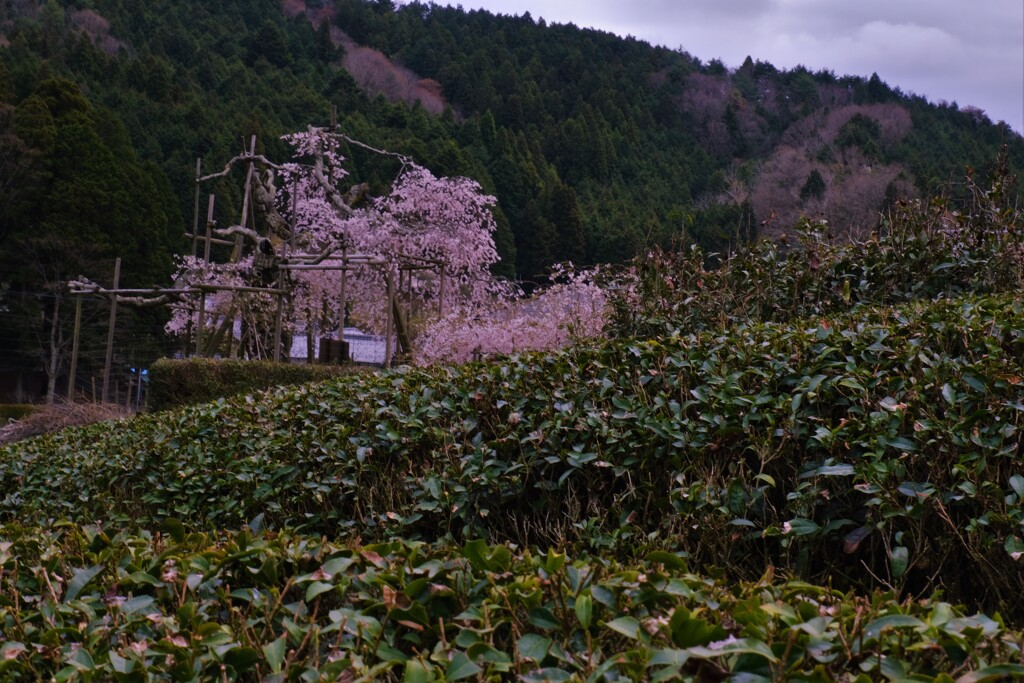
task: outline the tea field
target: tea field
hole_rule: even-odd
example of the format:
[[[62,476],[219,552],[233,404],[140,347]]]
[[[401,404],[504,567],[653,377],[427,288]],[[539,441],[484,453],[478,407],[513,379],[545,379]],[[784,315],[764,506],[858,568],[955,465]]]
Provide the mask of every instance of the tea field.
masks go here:
[[[718,679],[734,671],[758,678],[831,680],[844,674],[977,680],[1024,672],[1022,657],[1024,488],[1019,432],[1023,413],[1024,304],[1013,294],[915,302],[784,324],[760,323],[658,339],[614,341],[547,354],[455,367],[406,368],[255,394],[40,437],[0,451],[3,675],[70,680],[135,679],[408,680],[625,680]]]
[[[116,681],[664,681],[1003,680],[1024,676],[1024,299],[1024,222],[1016,209],[999,206],[998,184],[954,215],[941,203],[901,208],[883,234],[863,244],[834,243],[812,224],[793,248],[765,242],[723,259],[693,251],[654,255],[615,276],[616,308],[606,339],[550,353],[524,354],[457,366],[407,367],[258,392],[43,436],[0,448],[0,680]]]

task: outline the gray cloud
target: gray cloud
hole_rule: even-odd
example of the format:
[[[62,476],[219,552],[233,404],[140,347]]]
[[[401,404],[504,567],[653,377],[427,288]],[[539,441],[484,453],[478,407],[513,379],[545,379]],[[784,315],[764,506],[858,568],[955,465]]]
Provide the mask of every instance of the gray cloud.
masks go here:
[[[461,0],[465,8],[482,8],[505,14],[531,13],[535,18],[596,28],[636,37],[673,48],[680,48],[705,61],[716,57],[735,67],[748,55],[788,69],[801,63],[811,69],[830,69],[838,75],[869,75],[875,73],[892,86],[938,101],[951,101],[984,109],[993,120],[1004,120],[1019,132],[1024,132],[1024,4],[1019,0],[982,0],[976,3],[957,0],[715,0]]]

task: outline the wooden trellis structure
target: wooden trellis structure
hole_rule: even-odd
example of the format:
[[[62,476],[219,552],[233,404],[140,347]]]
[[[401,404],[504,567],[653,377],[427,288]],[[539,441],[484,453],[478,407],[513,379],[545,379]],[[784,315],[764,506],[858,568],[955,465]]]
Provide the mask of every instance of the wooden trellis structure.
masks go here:
[[[402,311],[398,297],[404,286],[411,298],[412,272],[423,270],[435,270],[439,277],[438,316],[444,313],[445,270],[443,261],[399,254],[397,291],[393,274],[385,260],[367,255],[351,254],[342,246],[329,248],[318,254],[294,253],[296,193],[293,184],[292,201],[292,223],[287,230],[288,240],[282,240],[283,255],[279,258],[275,256],[273,266],[278,272],[278,282],[274,294],[277,298],[277,311],[275,324],[274,359],[280,360],[281,319],[284,302],[291,295],[284,278],[284,273],[295,271],[341,271],[339,312],[339,341],[343,333],[347,297],[346,286],[346,273],[361,268],[374,267],[383,269],[386,287],[385,365],[390,365],[394,356],[393,340],[397,339],[398,352],[411,353],[411,336],[409,330],[410,311]],[[193,256],[197,256],[199,242],[203,243],[203,260],[209,264],[212,245],[232,246],[230,262],[235,264],[242,258],[244,238],[248,237],[256,244],[269,239],[271,235],[259,235],[256,230],[253,204],[255,169],[256,162],[278,171],[282,167],[255,153],[256,139],[254,135],[250,140],[248,152],[233,159],[218,173],[202,175],[202,159],[197,159],[196,170],[193,232],[185,235],[191,239]],[[225,230],[213,228],[214,196],[209,196],[205,234],[200,235],[198,230],[201,184],[227,175],[238,161],[247,163],[241,223]],[[398,157],[405,163],[409,160],[402,156],[376,149],[342,135],[347,142],[382,155]],[[271,225],[283,226],[283,220],[264,200],[264,207]],[[232,318],[226,315],[218,336],[223,337]],[[203,352],[197,343],[197,353]]]
[[[445,269],[442,261],[398,254],[398,283],[387,261],[374,256],[351,254],[343,246],[331,247],[318,254],[302,253],[294,251],[296,193],[292,191],[292,224],[287,227],[288,240],[281,240],[283,255],[257,253],[253,264],[267,266],[267,272],[277,271],[274,286],[223,285],[196,283],[183,286],[140,288],[120,287],[120,257],[116,261],[112,288],[107,288],[82,277],[69,283],[70,294],[77,296],[72,355],[69,376],[69,400],[73,400],[80,331],[82,296],[97,295],[110,299],[110,314],[102,394],[104,401],[108,394],[118,304],[142,306],[165,305],[191,299],[199,300],[195,334],[195,355],[210,355],[227,338],[233,338],[237,304],[233,302],[226,313],[221,314],[206,310],[208,296],[220,292],[239,294],[266,294],[275,298],[273,358],[281,361],[283,315],[286,302],[291,299],[293,292],[287,281],[286,273],[304,271],[341,271],[338,335],[342,339],[347,301],[347,273],[360,268],[379,268],[383,271],[386,290],[385,366],[390,366],[397,351],[407,354],[412,350],[408,324],[413,311],[401,309],[399,298],[404,288],[411,303],[413,272],[433,269],[439,276],[438,316],[444,312]],[[234,158],[219,172],[202,176],[202,160],[197,158],[196,167],[193,230],[185,235],[191,241],[193,257],[198,257],[202,244],[202,260],[210,264],[213,245],[231,247],[229,263],[238,263],[243,257],[246,237],[257,245],[272,245],[269,235],[261,235],[256,231],[254,197],[262,188],[255,187],[256,163],[275,170],[282,167],[255,153],[256,139],[254,135],[246,152]],[[247,164],[240,224],[223,229],[214,228],[214,195],[209,195],[205,230],[199,231],[201,184],[227,176],[239,162]],[[268,222],[281,228],[284,220],[277,214],[268,218]],[[220,314],[221,322],[210,327],[207,318],[215,319]],[[214,330],[207,339],[207,328]],[[374,152],[388,154],[363,145]]]

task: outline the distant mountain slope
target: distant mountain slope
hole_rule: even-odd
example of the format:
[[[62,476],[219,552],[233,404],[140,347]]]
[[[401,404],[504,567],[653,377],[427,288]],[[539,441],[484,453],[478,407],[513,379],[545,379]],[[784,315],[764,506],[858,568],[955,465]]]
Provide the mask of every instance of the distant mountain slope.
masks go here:
[[[440,175],[470,175],[497,197],[499,275],[540,282],[555,261],[621,262],[656,246],[694,242],[714,252],[761,233],[782,234],[801,214],[827,218],[836,234],[864,233],[878,226],[879,212],[899,197],[926,195],[973,167],[985,171],[1006,143],[1011,169],[1024,170],[1024,139],[975,110],[908,97],[877,79],[779,69],[751,58],[734,71],[688,54],[593,30],[414,2],[398,6],[389,0],[9,0],[0,6],[0,372],[58,374],[71,340],[70,308],[61,284],[78,275],[109,284],[116,256],[122,259],[121,284],[136,287],[168,282],[174,255],[190,251],[184,234],[194,221],[196,158],[204,171],[219,169],[256,134],[260,152],[281,160],[288,152],[280,136],[333,118],[354,138],[409,155]],[[132,368],[165,353],[161,308],[119,314],[117,347],[133,350],[117,364]],[[229,176],[201,191],[217,193],[215,220],[223,226],[239,220],[242,178]],[[357,147],[351,149],[352,183],[368,182],[378,193],[394,172]],[[84,341],[96,353],[80,359],[79,374],[103,363],[104,338]]]
[[[90,102],[122,125],[138,158],[157,164],[169,181],[180,210],[171,214],[170,223],[190,223],[195,157],[217,166],[239,149],[242,138],[256,132],[269,152],[284,153],[278,136],[311,123],[325,124],[336,106],[341,125],[359,137],[409,153],[439,172],[472,174],[500,198],[499,239],[506,274],[534,280],[557,260],[621,261],[653,245],[691,239],[716,249],[764,230],[781,233],[802,215],[826,217],[837,231],[863,233],[875,227],[880,211],[898,196],[921,196],[962,175],[966,165],[986,169],[1006,142],[1014,170],[1024,169],[1024,141],[1004,125],[994,125],[977,109],[933,105],[918,97],[908,97],[879,80],[798,69],[785,71],[751,58],[732,72],[716,61],[593,30],[414,2],[398,6],[389,0],[228,0],[216,3],[182,0],[124,3],[117,0],[16,0],[0,8],[2,99],[13,112],[21,108],[44,80],[55,76],[77,84]],[[238,192],[225,183],[224,215],[237,210]],[[385,176],[365,166],[362,179],[378,182]]]
[[[337,22],[359,42],[377,47],[423,76],[435,78],[458,111],[525,137],[526,147],[551,165],[579,196],[590,258],[599,258],[677,236],[683,224],[690,236],[711,245],[729,239],[749,200],[750,220],[782,231],[801,215],[826,216],[839,230],[863,232],[876,226],[879,212],[896,197],[933,193],[943,183],[960,178],[966,166],[990,167],[1002,142],[1010,145],[1011,166],[1024,169],[1024,143],[1005,125],[994,125],[976,108],[932,105],[920,97],[908,97],[879,80],[798,69],[784,71],[750,58],[733,72],[714,60],[706,64],[688,54],[569,25],[546,25],[543,21],[413,3],[394,9],[388,2],[337,0],[334,4]]]

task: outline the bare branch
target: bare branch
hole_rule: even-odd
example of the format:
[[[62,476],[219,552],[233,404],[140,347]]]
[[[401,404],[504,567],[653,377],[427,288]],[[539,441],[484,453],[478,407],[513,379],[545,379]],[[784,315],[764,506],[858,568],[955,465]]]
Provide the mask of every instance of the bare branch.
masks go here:
[[[166,304],[179,301],[182,295],[163,294],[155,297],[133,297],[118,295],[116,297],[118,303],[123,303],[139,307],[147,307]]]
[[[250,228],[246,228],[240,225],[236,225],[225,228],[217,228],[212,231],[216,234],[225,237],[240,234],[248,238],[257,243],[262,239],[258,232]]]
[[[196,178],[197,182],[203,182],[228,175],[236,164],[240,162],[249,161],[259,162],[272,169],[277,170],[283,170],[283,166],[272,162],[263,155],[243,153],[231,159],[226,165],[223,171],[203,176]]]
[[[264,174],[258,175],[254,187],[254,197],[256,202],[261,208],[272,233],[282,239],[287,239],[291,233],[291,229],[288,223],[278,210],[276,206],[277,189],[273,170],[268,169]]]
[[[331,204],[343,217],[347,218],[351,216],[353,212],[352,208],[346,203],[344,195],[335,187],[329,182],[324,172],[324,164],[322,154],[318,152],[312,174],[316,182],[325,192],[327,197]]]
[[[403,166],[416,165],[414,161],[408,156],[398,153],[378,149],[357,140],[351,138],[343,133],[332,133],[332,136],[351,145],[356,146],[379,155],[396,158],[402,162]]]
[[[180,300],[181,296],[199,293],[191,288],[161,288],[157,287],[146,289],[122,289],[110,290],[82,276],[78,278],[68,282],[68,289],[72,295],[97,294],[114,298],[119,303],[124,303],[142,307],[160,305]]]

